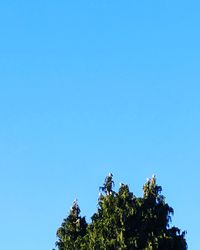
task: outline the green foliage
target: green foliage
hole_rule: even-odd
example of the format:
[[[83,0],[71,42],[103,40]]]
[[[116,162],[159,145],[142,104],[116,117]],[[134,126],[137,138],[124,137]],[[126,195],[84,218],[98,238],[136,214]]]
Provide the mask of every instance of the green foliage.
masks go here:
[[[57,246],[59,250],[64,250],[68,249],[70,250],[81,249],[82,243],[82,238],[86,235],[86,231],[87,225],[85,218],[80,216],[80,209],[78,205],[77,200],[75,200],[71,209],[69,215],[63,222],[61,226],[57,231],[57,236],[59,240],[56,242],[56,246]]]
[[[121,250],[187,250],[187,244],[185,238],[185,232],[181,232],[179,228],[175,227],[170,227],[171,217],[173,214],[173,209],[166,203],[163,195],[161,195],[162,187],[157,185],[155,176],[148,180],[143,187],[143,197],[136,198],[129,189],[128,185],[121,184],[117,193],[113,191],[114,182],[113,181],[113,175],[109,174],[106,178],[104,184],[100,189],[102,192],[99,196],[97,210],[91,218],[91,223],[87,224],[84,217],[80,217],[80,210],[76,200],[72,207],[68,216],[63,222],[61,226],[57,231],[58,240],[56,243],[58,250],[112,250],[116,249]]]

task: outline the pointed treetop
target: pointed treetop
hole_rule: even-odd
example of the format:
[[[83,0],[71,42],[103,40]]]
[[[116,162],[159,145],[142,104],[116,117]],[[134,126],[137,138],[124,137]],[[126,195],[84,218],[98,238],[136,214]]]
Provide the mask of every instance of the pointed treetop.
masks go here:
[[[70,210],[70,214],[76,217],[78,217],[80,213],[80,209],[78,204],[78,200],[76,198],[73,202],[72,206]]]
[[[100,191],[101,190],[107,194],[105,195],[111,195],[113,192],[112,187],[113,189],[114,183],[113,179],[112,181],[113,176],[112,173],[109,173],[107,177],[105,179],[104,183],[102,187],[100,187]]]

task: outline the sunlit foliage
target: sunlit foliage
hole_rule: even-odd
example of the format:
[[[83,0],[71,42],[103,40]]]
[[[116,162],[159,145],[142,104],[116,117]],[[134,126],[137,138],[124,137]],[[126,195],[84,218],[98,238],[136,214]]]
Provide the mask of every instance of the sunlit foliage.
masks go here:
[[[63,222],[61,226],[57,231],[57,235],[58,239],[56,243],[57,250],[116,250],[114,249],[123,250],[187,250],[187,244],[185,238],[185,232],[181,232],[180,228],[174,227],[170,227],[171,217],[173,214],[173,210],[165,201],[165,197],[161,194],[162,188],[157,185],[155,176],[147,180],[143,187],[143,197],[136,197],[129,189],[128,185],[122,184],[121,183],[118,192],[113,191],[113,176],[110,172],[105,180],[98,198],[98,206],[97,211],[91,216],[91,223],[87,223],[84,217],[80,217],[80,209],[76,200],[75,200],[67,218]]]

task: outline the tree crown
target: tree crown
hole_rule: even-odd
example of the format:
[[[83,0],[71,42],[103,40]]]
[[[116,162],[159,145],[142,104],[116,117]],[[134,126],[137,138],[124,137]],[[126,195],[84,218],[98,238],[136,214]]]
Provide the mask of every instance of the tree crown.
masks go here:
[[[171,217],[173,214],[173,209],[166,203],[165,198],[161,193],[163,188],[157,184],[155,174],[151,178],[147,180],[143,187],[143,197],[136,197],[129,189],[128,185],[121,183],[118,192],[114,192],[113,188],[114,186],[113,176],[110,172],[105,179],[103,186],[99,188],[101,191],[98,200],[98,204],[97,211],[92,215],[90,224],[86,222],[85,217],[80,217],[80,209],[76,199],[74,202],[68,216],[63,222],[57,232],[58,239],[56,243],[58,250],[112,250],[116,249],[123,250],[178,250],[187,250],[187,244],[185,238],[185,230],[183,233],[178,227],[170,227]]]

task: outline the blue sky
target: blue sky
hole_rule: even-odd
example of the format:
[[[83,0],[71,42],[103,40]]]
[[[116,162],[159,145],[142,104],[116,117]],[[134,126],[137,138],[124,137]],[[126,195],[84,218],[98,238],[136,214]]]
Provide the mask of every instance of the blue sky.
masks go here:
[[[198,192],[200,173],[200,77],[199,68],[200,64],[199,1],[135,1],[92,0],[78,1],[20,1],[8,0],[0,3],[0,175],[0,220],[1,250],[48,250],[54,247],[56,229],[67,214],[73,200],[77,197],[82,211],[82,215],[86,215],[88,220],[97,207],[98,187],[102,184],[107,173],[112,171],[116,184],[116,189],[121,181],[130,185],[131,190],[138,196],[142,194],[142,186],[148,176],[156,174],[167,201],[175,210],[173,224],[188,231],[187,238],[190,250],[197,250],[199,245],[198,238],[199,224],[197,219],[200,208],[200,198]]]

